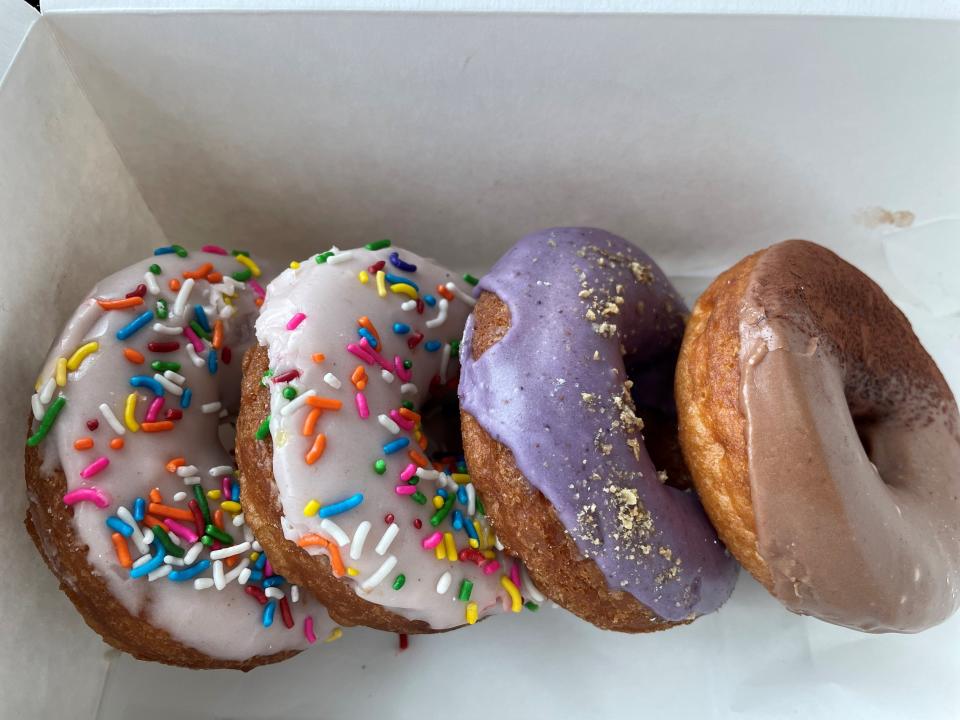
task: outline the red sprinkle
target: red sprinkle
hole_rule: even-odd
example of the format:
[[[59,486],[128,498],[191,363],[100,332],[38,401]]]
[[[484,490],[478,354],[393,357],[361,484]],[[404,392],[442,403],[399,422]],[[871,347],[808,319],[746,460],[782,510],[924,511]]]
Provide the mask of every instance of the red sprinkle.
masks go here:
[[[154,341],[148,343],[147,346],[149,351],[157,353],[167,353],[177,351],[180,347],[180,343],[175,341],[164,341],[162,342]]]
[[[95,418],[86,421],[86,427],[91,431],[95,431],[99,426],[99,421]]]
[[[399,634],[399,650],[402,651],[406,650],[409,646],[409,642],[408,635],[404,633]]]
[[[414,527],[417,529],[421,529],[422,527],[422,520],[419,518],[415,518],[413,522]]]
[[[369,273],[374,274],[381,270],[385,267],[385,261],[381,260],[373,264],[367,268]]]
[[[424,339],[424,334],[415,331],[407,340],[408,347],[412,350]]]
[[[265,605],[268,600],[263,591],[258,587],[249,584],[244,586],[244,591],[249,595],[258,601],[260,605]]]
[[[232,352],[230,347],[225,346],[222,350],[221,355],[221,359],[223,363],[229,365],[231,361],[232,357]]]
[[[193,516],[196,530],[198,535],[202,535],[205,534],[205,524],[203,516],[198,503],[195,499],[190,499],[188,503],[189,508]]]
[[[168,408],[166,411],[164,416],[166,420],[177,420],[181,419],[183,414],[181,410],[176,408]]]
[[[294,623],[291,611],[287,597],[285,595],[280,601],[279,606],[283,622],[286,628],[290,629],[294,627]]]
[[[390,513],[388,513],[384,518],[384,522],[389,525],[393,523],[395,519],[395,518],[394,514]]]
[[[418,298],[416,301],[416,310],[418,314],[423,314],[425,309],[425,304],[422,299]]]
[[[134,290],[129,293],[125,295],[125,298],[140,297],[144,297],[147,289],[145,284],[138,284]]]
[[[272,378],[272,383],[279,383],[288,382],[299,377],[300,377],[300,371],[296,369],[293,369],[277,375]]]

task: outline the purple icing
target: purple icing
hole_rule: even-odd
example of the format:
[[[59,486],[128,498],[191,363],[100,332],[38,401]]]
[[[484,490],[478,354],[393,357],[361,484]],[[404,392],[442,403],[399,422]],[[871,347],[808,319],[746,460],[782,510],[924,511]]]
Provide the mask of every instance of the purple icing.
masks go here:
[[[474,316],[469,318],[461,351],[460,404],[495,439],[510,448],[522,473],[552,504],[582,554],[596,561],[612,590],[625,590],[666,620],[681,620],[716,610],[731,595],[738,568],[719,541],[696,496],[662,484],[643,443],[624,381],[629,367],[638,406],[672,410],[672,378],[687,308],[663,273],[648,256],[622,238],[595,228],[555,228],[528,235],[506,253],[476,288],[494,293],[510,308],[511,326],[506,336],[474,362],[470,353]]]

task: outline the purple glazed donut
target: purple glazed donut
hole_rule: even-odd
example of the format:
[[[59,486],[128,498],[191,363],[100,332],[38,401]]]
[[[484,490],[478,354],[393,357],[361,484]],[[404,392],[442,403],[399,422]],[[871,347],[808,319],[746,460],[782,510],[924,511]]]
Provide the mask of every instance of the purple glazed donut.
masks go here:
[[[676,459],[676,414],[672,394],[674,366],[683,335],[686,307],[663,273],[649,257],[621,237],[593,228],[553,228],[526,236],[507,252],[478,284],[478,304],[468,321],[461,350],[462,373],[459,387],[465,449],[470,472],[501,542],[524,562],[535,585],[550,598],[599,627],[634,632],[661,629],[718,609],[731,593],[738,572],[693,492],[672,486],[657,466],[670,468],[671,482],[683,463]],[[645,438],[658,440],[648,449]]]

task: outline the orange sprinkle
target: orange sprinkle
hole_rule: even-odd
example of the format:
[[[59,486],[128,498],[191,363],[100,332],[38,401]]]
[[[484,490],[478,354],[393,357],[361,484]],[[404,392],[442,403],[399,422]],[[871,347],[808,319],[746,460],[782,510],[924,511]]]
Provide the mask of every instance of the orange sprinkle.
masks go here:
[[[92,438],[88,437],[82,437],[74,440],[74,449],[81,451],[90,449],[94,447],[94,442]]]
[[[224,530],[223,517],[223,511],[220,509],[216,509],[214,513],[213,520],[214,518],[214,525],[221,530]]]
[[[193,514],[188,510],[168,506],[154,502],[148,503],[148,511],[151,513],[161,517],[168,517],[177,520],[181,520],[193,522]]]
[[[163,500],[162,495],[158,487],[154,487],[154,488],[150,490],[149,495],[151,502],[158,503],[162,503]]]
[[[203,278],[214,269],[212,263],[206,262],[193,271],[183,271],[182,276],[186,279],[191,278],[196,280]]]
[[[254,302],[257,307],[259,307],[263,305],[264,299],[260,297],[257,297]]]
[[[305,458],[307,464],[312,464],[321,457],[325,449],[326,441],[325,435],[322,433],[318,433],[310,450],[306,453]]]
[[[207,281],[214,284],[219,283],[223,280],[223,275],[219,272],[209,272],[206,277]]]
[[[454,296],[443,284],[438,284],[436,287],[437,292],[443,297],[449,301],[454,301]]]
[[[345,574],[345,569],[340,555],[338,546],[330,540],[316,533],[307,533],[300,537],[297,543],[300,547],[319,546],[323,547],[328,551],[333,572],[336,577],[340,577]]]
[[[351,376],[351,381],[360,392],[364,389],[366,385],[367,377],[365,369],[362,365],[358,365]]]
[[[417,441],[418,444],[421,450],[426,450],[428,444],[428,440],[425,434],[421,434]],[[143,427],[142,423],[140,427]]]
[[[218,319],[214,323],[212,339],[212,346],[216,349],[220,349],[222,345],[223,335],[223,324],[222,320]]]
[[[327,410],[339,410],[342,406],[342,402],[332,398],[326,398],[314,396],[311,396],[306,399],[306,403],[312,407]]]
[[[312,358],[313,362],[318,363],[322,363],[325,359],[325,355],[322,353],[313,353]]]
[[[134,364],[142,364],[145,360],[143,354],[131,348],[124,348],[123,353],[124,357],[130,362]]]
[[[429,468],[429,461],[425,456],[415,450],[411,450],[408,452],[408,456],[412,462],[422,468]]]
[[[173,291],[179,291],[181,284],[178,278],[171,278],[168,284],[169,288]]]
[[[417,413],[405,407],[401,407],[399,410],[399,414],[406,419],[411,421],[417,423],[421,422],[421,416]]]
[[[132,561],[127,543],[122,534],[114,532],[111,536],[117,557],[121,567],[128,569],[132,567]]]
[[[114,450],[119,450],[123,448],[125,443],[122,437],[114,437],[109,444],[110,448]]]
[[[185,464],[185,458],[181,457],[177,457],[172,459],[165,465],[165,469],[169,472],[172,473],[176,472],[177,468]]]
[[[173,421],[159,421],[157,422],[142,422],[140,425],[141,430],[145,432],[159,432],[172,430],[174,427]]]
[[[318,408],[313,408],[307,416],[304,422],[302,430],[303,435],[308,436],[313,435],[316,424],[323,411]]]
[[[224,560],[225,564],[228,569],[232,569],[239,561],[239,556],[230,556]]]
[[[143,298],[138,296],[132,296],[134,297],[110,300],[98,299],[97,301],[101,308],[105,310],[115,310],[131,308],[143,304]]]
[[[144,518],[144,524],[148,527],[152,528],[154,526],[159,525],[165,529],[163,530],[169,530],[169,529],[163,520],[152,515],[147,514]]]
[[[372,334],[377,342],[377,346],[379,349],[382,345],[379,334],[374,326],[367,316],[361,316],[357,321],[360,326]]]

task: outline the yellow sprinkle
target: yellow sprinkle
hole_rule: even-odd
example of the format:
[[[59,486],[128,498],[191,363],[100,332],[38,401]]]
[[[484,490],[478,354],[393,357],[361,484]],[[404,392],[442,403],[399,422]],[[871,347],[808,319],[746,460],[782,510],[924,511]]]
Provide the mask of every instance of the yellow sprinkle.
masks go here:
[[[206,492],[208,498],[214,500],[218,500],[221,496],[221,490],[217,489],[213,489]]]
[[[521,595],[515,584],[506,575],[502,575],[500,579],[500,584],[506,591],[511,599],[511,608],[512,612],[517,613],[521,612],[523,606]]]
[[[252,273],[254,277],[259,277],[261,274],[261,270],[253,260],[247,256],[242,254],[235,255],[236,260],[247,267]]]
[[[476,602],[468,602],[466,610],[466,619],[467,623],[471,625],[476,623],[478,618],[478,610]]]
[[[437,560],[446,560],[446,554],[443,542],[436,544],[435,549],[435,556]]]
[[[135,412],[137,401],[137,395],[135,392],[129,394],[126,399],[124,413],[124,421],[128,429],[132,432],[137,432],[139,429],[139,425],[135,418]]]
[[[361,270],[357,276],[359,281],[363,284],[367,284],[369,281],[369,275],[367,271]]]
[[[99,344],[95,341],[91,341],[83,345],[76,350],[67,361],[66,366],[68,370],[73,371],[77,370],[85,358],[99,349]]]
[[[327,637],[324,642],[329,643],[333,642],[341,638],[343,634],[341,628],[338,627],[333,629]]]
[[[226,511],[235,514],[241,513],[242,508],[241,504],[238,502],[230,500],[226,500],[221,503],[221,508]]]
[[[66,358],[61,357],[57,359],[55,375],[56,384],[60,387],[65,387],[67,380],[67,362]]]
[[[471,548],[475,549],[479,548],[479,541],[473,538],[469,538],[469,544]]]
[[[432,501],[435,508],[438,509],[442,507],[444,503],[444,500],[440,495],[434,496]]]
[[[235,295],[223,295],[220,297],[222,297],[226,305],[232,305]]]
[[[304,515],[308,517],[316,515],[320,508],[320,504],[316,499],[311,499],[304,507],[303,511]]]
[[[292,269],[297,269],[300,267],[300,263],[297,261],[291,261],[289,267]]]
[[[452,532],[444,532],[444,542],[446,555],[449,560],[454,561],[457,557],[457,550],[453,534]]]
[[[353,567],[347,567],[346,569],[346,573],[350,576],[354,577],[358,575],[359,573],[358,569],[357,569]]]
[[[469,474],[457,473],[452,473],[450,477],[459,484],[463,484],[470,483],[471,479]]]
[[[479,545],[481,548],[484,547],[484,533],[478,521],[473,519],[473,525],[479,539]]]
[[[418,298],[418,294],[415,288],[408,284],[404,283],[396,283],[390,286],[391,292],[404,294],[415,300]]]
[[[259,552],[253,551],[248,556],[251,562],[256,562],[260,555]]]
[[[385,280],[385,272],[381,270],[377,271],[376,278],[377,292],[380,297],[385,297],[387,296]]]
[[[493,550],[487,549],[486,549],[481,552],[484,556],[484,557],[491,560],[496,558],[496,554]]]

